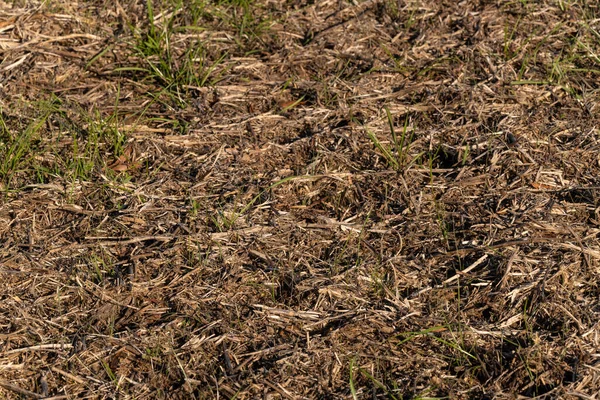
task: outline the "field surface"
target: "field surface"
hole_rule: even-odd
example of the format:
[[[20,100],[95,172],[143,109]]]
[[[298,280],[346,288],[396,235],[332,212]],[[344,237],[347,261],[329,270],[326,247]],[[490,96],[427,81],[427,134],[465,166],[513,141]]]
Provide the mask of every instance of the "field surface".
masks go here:
[[[475,0],[284,0],[35,1],[0,1],[0,399],[526,399],[598,399],[600,380],[600,8],[596,1],[573,0],[507,1]]]

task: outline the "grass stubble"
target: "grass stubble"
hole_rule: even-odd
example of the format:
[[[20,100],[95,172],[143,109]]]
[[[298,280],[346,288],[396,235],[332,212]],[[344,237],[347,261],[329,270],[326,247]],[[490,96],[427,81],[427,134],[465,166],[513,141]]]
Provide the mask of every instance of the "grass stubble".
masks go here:
[[[277,398],[426,399],[592,398],[600,391],[598,361],[599,268],[599,130],[600,18],[597,4],[583,1],[385,1],[328,2],[248,0],[166,1],[0,2],[0,284],[0,398]]]

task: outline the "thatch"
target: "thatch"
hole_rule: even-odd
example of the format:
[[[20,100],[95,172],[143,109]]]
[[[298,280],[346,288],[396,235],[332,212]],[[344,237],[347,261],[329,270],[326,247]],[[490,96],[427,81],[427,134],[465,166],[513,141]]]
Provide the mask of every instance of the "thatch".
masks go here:
[[[275,399],[400,398],[507,399],[536,397],[593,399],[600,390],[599,357],[599,125],[600,24],[598,5],[581,1],[498,2],[490,1],[209,1],[145,3],[125,0],[120,2],[0,2],[0,244],[0,398],[200,398]]]

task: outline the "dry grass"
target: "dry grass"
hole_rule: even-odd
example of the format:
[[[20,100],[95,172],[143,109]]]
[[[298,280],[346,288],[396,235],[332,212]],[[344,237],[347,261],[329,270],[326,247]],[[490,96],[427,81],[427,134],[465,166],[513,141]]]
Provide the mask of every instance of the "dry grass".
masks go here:
[[[600,274],[600,139],[599,135],[600,9],[593,1],[561,0],[499,2],[418,0],[322,1],[221,0],[89,2],[0,2],[0,283],[0,398],[393,399],[493,399],[537,398],[593,399],[600,390],[599,356]]]

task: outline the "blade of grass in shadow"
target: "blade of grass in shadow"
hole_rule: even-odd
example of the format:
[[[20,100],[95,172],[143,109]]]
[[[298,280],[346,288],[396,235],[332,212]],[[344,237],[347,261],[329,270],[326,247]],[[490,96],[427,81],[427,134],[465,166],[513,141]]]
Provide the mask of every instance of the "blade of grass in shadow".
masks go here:
[[[446,346],[456,350],[470,358],[477,360],[477,357],[476,357],[460,347],[458,344],[450,342],[441,338],[434,336],[428,335],[432,338],[440,343],[445,345]]]
[[[350,362],[349,371],[350,376],[349,379],[349,385],[353,400],[358,400],[357,392],[355,387],[354,380],[354,368],[355,358],[352,358]]]
[[[403,143],[404,139],[404,134],[402,137],[402,142],[399,147],[398,143],[397,136],[395,131],[393,122],[393,118],[390,111],[388,107],[384,107],[386,114],[388,123],[392,137],[392,140],[395,147],[396,153],[398,158],[400,158],[397,162],[398,166],[402,164],[402,159],[401,159]]]
[[[305,179],[318,179],[323,178],[323,176],[305,175],[298,176],[290,176],[280,180],[274,183],[263,190],[253,198],[250,202],[246,204],[232,220],[230,225],[233,226],[237,220],[237,219],[250,210],[255,203],[267,192],[272,189],[283,184],[294,180]]]
[[[414,134],[414,130],[409,138],[407,138],[408,121],[408,115],[405,119],[401,137],[399,142],[393,123],[393,118],[390,111],[388,107],[385,107],[386,114],[391,133],[397,156],[396,157],[397,163],[400,167],[404,164],[405,156],[408,150]]]
[[[358,367],[359,372],[371,381],[377,387],[381,389],[385,392],[387,396],[393,400],[398,400],[398,398],[391,393],[390,392],[388,388],[374,377],[367,371],[360,367]]]
[[[433,326],[435,327],[428,328],[420,331],[408,332],[401,333],[397,336],[407,336],[399,342],[396,344],[399,345],[403,344],[411,340],[416,337],[425,335],[429,335],[428,336],[432,333],[439,332],[447,330],[447,326]]]
[[[398,170],[400,166],[396,159],[386,147],[382,144],[374,133],[369,129],[365,127],[368,136],[374,145],[381,153],[387,162],[389,166],[396,170]]]
[[[411,340],[416,337],[421,336],[426,336],[431,338],[444,345],[460,352],[468,357],[474,359],[478,358],[465,350],[459,345],[455,343],[448,341],[437,336],[432,335],[432,333],[450,331],[449,326],[436,326],[419,331],[402,333],[398,336],[407,336],[396,344],[399,345],[403,344]]]
[[[263,196],[267,191],[287,182],[298,179],[314,178],[314,176],[306,175],[302,176],[293,176],[287,177],[274,183],[254,197],[240,212],[239,215],[246,213],[254,204],[257,200]]]

